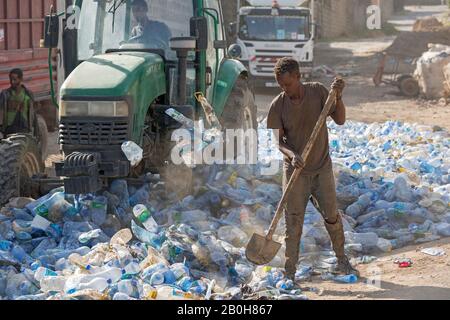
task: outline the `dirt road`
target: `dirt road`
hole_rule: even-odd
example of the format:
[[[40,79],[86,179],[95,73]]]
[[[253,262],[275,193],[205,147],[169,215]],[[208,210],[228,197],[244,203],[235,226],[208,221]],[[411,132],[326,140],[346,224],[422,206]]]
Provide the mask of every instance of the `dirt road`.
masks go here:
[[[384,84],[378,87],[373,86],[372,78],[376,71],[377,61],[375,54],[388,47],[393,41],[394,37],[381,37],[383,38],[342,41],[330,43],[318,43],[316,51],[317,58],[316,65],[326,65],[338,71],[344,71],[352,74],[344,77],[347,84],[344,95],[344,100],[347,107],[348,120],[360,121],[369,123],[390,121],[391,120],[439,126],[450,130],[450,106],[441,101],[428,101],[420,99],[412,99],[402,96],[397,88]],[[258,117],[266,117],[271,100],[278,94],[277,90],[258,89],[256,97],[258,108]],[[313,80],[322,82],[328,87],[334,78],[323,76]]]

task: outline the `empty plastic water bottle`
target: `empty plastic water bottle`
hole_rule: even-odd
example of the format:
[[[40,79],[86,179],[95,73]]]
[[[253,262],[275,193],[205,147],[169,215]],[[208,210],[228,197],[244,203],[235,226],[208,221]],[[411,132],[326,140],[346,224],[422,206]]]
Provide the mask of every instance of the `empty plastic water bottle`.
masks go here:
[[[47,268],[43,267],[39,267],[36,271],[34,275],[34,277],[36,280],[40,282],[44,277],[53,276],[57,276],[59,275],[55,272]]]
[[[293,281],[288,279],[289,280],[283,279],[277,282],[275,287],[278,289],[287,290],[289,290],[293,289],[294,285]]]
[[[78,239],[81,244],[85,244],[89,242],[93,239],[95,239],[97,238],[103,233],[101,229],[97,229],[84,233],[81,234]]]
[[[354,218],[356,218],[363,214],[371,202],[370,194],[363,194],[358,198],[357,202],[354,203],[348,207],[347,207],[346,211],[345,211],[347,215],[349,215]]]
[[[126,265],[123,271],[124,274],[127,275],[135,275],[139,273],[140,273],[141,269],[140,264],[136,261],[132,261]]]
[[[151,275],[149,283],[153,286],[160,285],[164,283],[165,282],[164,275],[162,272],[157,271]]]
[[[96,197],[91,201],[90,210],[92,222],[93,222],[97,225],[100,226],[106,221],[107,213],[107,198],[103,196],[100,196]]]
[[[88,283],[97,278],[102,278],[112,284],[118,282],[121,278],[123,273],[121,269],[112,267],[108,267],[101,271],[91,274],[83,274],[73,275],[67,278],[67,282],[65,283],[64,290],[66,292],[73,292],[77,290],[78,286],[82,283]]]
[[[64,188],[63,187],[52,190],[51,192],[40,198],[35,201],[29,203],[24,207],[28,210],[34,214],[36,214],[36,208],[43,204],[45,202],[54,194],[58,192],[64,192]]]
[[[175,120],[180,123],[186,128],[194,128],[194,121],[188,118],[178,111],[172,108],[170,108],[165,111],[166,114]]]
[[[31,265],[34,261],[25,251],[21,246],[17,245],[14,245],[11,251],[11,255],[21,263],[24,264]]]
[[[31,224],[31,225],[33,228],[45,231],[51,224],[52,223],[40,215],[39,214],[35,216]]]
[[[133,298],[126,294],[121,292],[118,292],[114,294],[113,299],[115,301],[122,301],[135,300],[137,299]]]
[[[41,289],[44,292],[63,292],[66,282],[66,277],[62,276],[49,276],[41,279],[40,283]]]
[[[131,227],[132,231],[135,236],[141,241],[151,245],[153,247],[158,250],[160,249],[164,240],[162,237],[156,234],[146,230],[140,227],[133,221],[132,220]]]
[[[190,277],[186,276],[176,282],[176,285],[184,291],[186,292],[191,288],[193,281],[194,280]]]
[[[151,232],[153,233],[157,233],[158,231],[158,225],[152,216],[153,212],[150,211],[145,205],[139,204],[133,208],[133,213],[136,218],[143,224],[146,230]]]
[[[111,183],[110,188],[110,192],[118,197],[119,201],[119,206],[123,209],[127,210],[130,206],[129,197],[128,186],[126,181],[124,180],[115,180]]]
[[[6,251],[10,251],[12,249],[13,245],[13,243],[9,241],[5,240],[0,240],[0,250]]]
[[[178,280],[184,277],[188,277],[189,275],[189,268],[187,268],[185,264],[181,263],[177,263],[170,266],[170,270],[172,271],[175,276],[176,279]]]
[[[111,238],[110,243],[112,245],[118,244],[119,245],[125,245],[132,240],[133,236],[131,230],[127,228],[128,229],[123,229],[119,231]]]
[[[191,300],[195,297],[192,294],[183,292],[183,291],[171,286],[164,285],[157,288],[157,292],[155,292],[152,296],[157,300]]]
[[[322,275],[322,279],[325,280],[331,280],[342,283],[355,283],[358,281],[358,277],[357,276],[353,274],[347,275],[335,275],[328,273],[326,273]]]
[[[139,298],[139,294],[137,288],[137,284],[136,280],[122,280],[117,283],[117,287],[118,291],[127,295],[134,298]]]
[[[139,204],[145,204],[148,202],[150,194],[150,188],[148,184],[144,184],[141,188],[136,191],[130,198],[130,205],[134,207],[135,206]]]
[[[143,157],[143,149],[133,141],[127,141],[122,144],[121,148],[126,157],[130,162],[131,166],[134,167],[136,166],[142,161]]]
[[[66,201],[64,192],[55,192],[51,197],[46,200],[40,205],[36,207],[33,211],[34,215],[40,215],[45,218],[53,222],[57,222],[61,220],[64,215],[73,216],[77,214],[77,211],[73,205]]]
[[[192,281],[190,288],[189,287],[188,291],[196,295],[200,295],[202,294],[207,290],[207,286],[205,282],[201,280],[197,280],[193,282]]]
[[[95,278],[90,281],[85,283],[81,283],[77,286],[77,290],[85,290],[89,289],[97,291],[101,293],[102,292],[106,290],[110,285],[111,284],[111,280],[102,278]]]

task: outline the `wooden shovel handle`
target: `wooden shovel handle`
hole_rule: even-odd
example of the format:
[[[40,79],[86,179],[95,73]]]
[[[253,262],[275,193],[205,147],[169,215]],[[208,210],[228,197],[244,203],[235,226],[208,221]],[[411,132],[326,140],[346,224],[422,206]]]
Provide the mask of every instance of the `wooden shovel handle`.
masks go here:
[[[302,154],[303,161],[306,162],[313,147],[316,141],[321,129],[325,124],[331,108],[336,101],[337,93],[333,88],[329,94],[325,105],[310,137],[304,150]],[[287,201],[289,195],[296,181],[303,169],[304,168],[298,168],[300,169],[295,169],[288,183],[280,201],[266,237],[267,240],[271,240],[281,218],[283,210]]]

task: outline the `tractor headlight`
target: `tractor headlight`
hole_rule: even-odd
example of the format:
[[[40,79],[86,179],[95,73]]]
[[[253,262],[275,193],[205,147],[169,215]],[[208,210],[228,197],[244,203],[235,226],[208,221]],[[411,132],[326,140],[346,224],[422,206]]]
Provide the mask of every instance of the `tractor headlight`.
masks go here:
[[[60,116],[86,116],[109,117],[128,117],[129,113],[129,107],[126,101],[61,101],[60,106]]]
[[[76,101],[72,102],[65,101],[61,101],[60,106],[60,115],[63,116],[80,116],[87,115],[88,113],[89,107],[89,103],[87,102],[80,102]]]

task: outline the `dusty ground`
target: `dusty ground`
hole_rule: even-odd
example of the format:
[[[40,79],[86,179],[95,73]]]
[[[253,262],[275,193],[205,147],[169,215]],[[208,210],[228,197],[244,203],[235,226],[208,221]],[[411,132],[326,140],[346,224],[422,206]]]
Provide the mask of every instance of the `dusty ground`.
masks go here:
[[[356,266],[361,273],[361,279],[355,284],[343,284],[322,280],[317,276],[310,281],[300,283],[302,288],[312,287],[322,293],[304,292],[311,299],[337,300],[370,299],[422,300],[450,300],[450,238],[417,246],[411,246],[391,252],[383,256],[379,256],[378,260],[368,264]],[[445,256],[431,256],[420,252],[421,248],[438,247],[447,251]],[[413,263],[411,268],[400,268],[394,262],[396,258],[410,258]]]

